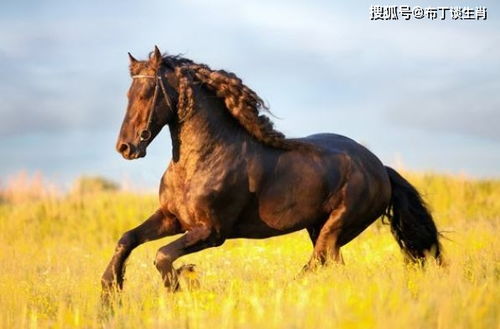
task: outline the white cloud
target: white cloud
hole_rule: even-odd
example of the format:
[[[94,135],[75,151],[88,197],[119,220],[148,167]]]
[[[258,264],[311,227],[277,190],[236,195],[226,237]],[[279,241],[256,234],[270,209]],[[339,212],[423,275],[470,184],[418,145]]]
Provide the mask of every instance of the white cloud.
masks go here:
[[[58,1],[17,3],[0,14],[0,67],[4,75],[0,83],[1,114],[0,133],[16,136],[45,131],[63,135],[69,130],[87,131],[90,136],[95,129],[113,130],[119,125],[125,104],[124,94],[128,84],[126,51],[131,51],[138,57],[145,57],[155,43],[170,53],[186,52],[186,56],[218,68],[233,70],[270,102],[274,113],[286,119],[278,121],[278,125],[294,136],[307,132],[332,129],[355,135],[381,149],[394,147],[394,136],[379,140],[380,130],[390,134],[402,133],[398,126],[413,127],[424,136],[446,132],[484,137],[494,139],[498,137],[493,123],[498,117],[498,84],[500,49],[499,21],[493,13],[488,22],[372,22],[368,18],[369,1],[350,3],[288,1],[245,1],[216,0],[160,1],[152,2],[125,1],[121,2],[79,3]],[[304,112],[309,116],[310,126],[304,126]],[[478,150],[485,150],[477,140]]]

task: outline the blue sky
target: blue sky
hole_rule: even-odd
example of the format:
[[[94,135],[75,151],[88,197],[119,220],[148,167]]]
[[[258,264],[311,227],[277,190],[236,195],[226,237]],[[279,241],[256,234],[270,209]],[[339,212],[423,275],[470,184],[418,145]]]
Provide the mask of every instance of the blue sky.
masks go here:
[[[144,160],[126,161],[113,149],[126,105],[125,93],[129,85],[127,50],[144,59],[155,44],[171,54],[182,53],[193,60],[235,72],[270,104],[278,128],[292,138],[319,132],[334,132],[344,134],[365,144],[387,164],[403,163],[407,169],[459,173],[480,177],[500,176],[500,12],[495,1],[455,1],[438,5],[487,6],[489,16],[487,21],[370,21],[369,5],[386,3],[362,1],[274,1],[184,0],[180,1],[14,1],[2,4],[0,15],[0,182],[19,170],[40,171],[50,179],[66,184],[81,174],[99,174],[121,181],[134,181],[137,186],[155,186],[170,159],[170,143],[167,129],[152,143]],[[403,5],[437,6],[436,1],[409,1]]]

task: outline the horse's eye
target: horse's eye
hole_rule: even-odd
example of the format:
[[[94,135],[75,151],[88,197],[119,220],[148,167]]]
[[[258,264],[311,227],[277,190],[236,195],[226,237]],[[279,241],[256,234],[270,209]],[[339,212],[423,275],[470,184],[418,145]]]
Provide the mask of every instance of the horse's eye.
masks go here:
[[[151,133],[150,131],[146,129],[147,130],[142,130],[140,134],[140,140],[142,141],[146,141],[150,139],[151,137]]]

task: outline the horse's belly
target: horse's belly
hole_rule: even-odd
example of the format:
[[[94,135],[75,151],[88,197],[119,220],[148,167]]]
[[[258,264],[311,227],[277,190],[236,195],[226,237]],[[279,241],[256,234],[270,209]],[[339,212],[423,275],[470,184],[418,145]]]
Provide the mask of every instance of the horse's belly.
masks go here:
[[[300,230],[305,227],[297,227],[286,229],[277,229],[258,219],[250,221],[240,221],[236,223],[229,237],[230,238],[238,238],[261,239],[286,234]]]
[[[294,231],[300,229],[305,228],[315,223],[326,215],[320,198],[314,201],[304,200],[297,198],[292,201],[288,200],[283,200],[283,202],[279,202],[261,205],[259,211],[260,212],[259,216],[261,221],[270,227],[285,231],[290,230]]]
[[[296,216],[274,217],[263,216],[260,212],[257,203],[254,208],[247,208],[235,223],[231,233],[231,238],[253,238],[258,239],[281,235],[297,231],[308,227],[310,223],[315,221],[315,219],[310,218],[306,220],[302,218],[297,218]]]
[[[277,197],[272,197],[268,194],[259,198],[254,195],[254,199],[248,203],[238,219],[234,224],[232,237],[257,238],[263,238],[290,233],[296,231],[306,228],[319,221],[324,220],[327,214],[322,206],[321,197],[315,194],[312,198],[303,197],[301,198],[288,191],[290,193],[276,194],[272,194]]]

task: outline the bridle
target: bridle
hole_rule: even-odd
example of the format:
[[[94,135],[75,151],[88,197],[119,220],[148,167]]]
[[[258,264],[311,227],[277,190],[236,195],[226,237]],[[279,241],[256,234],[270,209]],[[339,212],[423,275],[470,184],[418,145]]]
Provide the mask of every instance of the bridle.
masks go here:
[[[138,79],[142,78],[153,79],[155,80],[155,86],[152,103],[149,111],[148,116],[146,128],[142,130],[139,136],[141,142],[145,142],[149,140],[152,136],[151,127],[153,119],[153,116],[158,96],[158,92],[161,87],[164,98],[166,104],[169,109],[172,110],[172,102],[168,94],[165,86],[163,81],[163,77],[159,69],[155,75],[143,75],[141,74],[132,76],[132,79]]]

